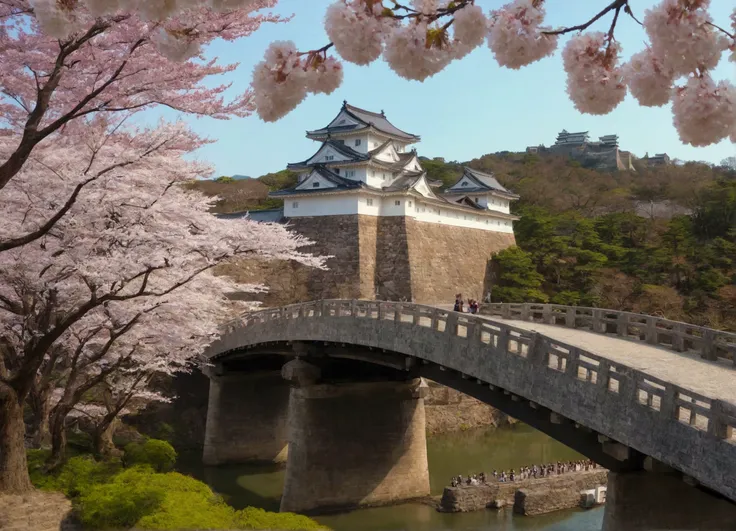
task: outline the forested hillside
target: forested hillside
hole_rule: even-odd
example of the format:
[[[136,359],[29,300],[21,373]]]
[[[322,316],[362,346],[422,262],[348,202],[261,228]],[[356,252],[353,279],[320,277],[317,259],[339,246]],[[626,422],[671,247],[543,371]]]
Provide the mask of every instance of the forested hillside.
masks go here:
[[[493,301],[549,301],[562,304],[590,305],[644,312],[730,330],[736,330],[736,172],[732,166],[712,166],[694,162],[654,168],[637,165],[637,172],[605,173],[581,167],[577,162],[561,157],[511,153],[484,155],[465,164],[479,170],[495,174],[500,182],[521,196],[513,211],[522,218],[514,225],[518,246],[495,257],[498,274]],[[216,211],[230,212],[279,206],[280,202],[267,199],[267,191],[293,186],[296,175],[285,170],[248,181],[199,182],[192,185],[220,198]],[[462,172],[462,164],[438,159],[423,159],[429,179],[442,181],[444,187],[454,183]]]

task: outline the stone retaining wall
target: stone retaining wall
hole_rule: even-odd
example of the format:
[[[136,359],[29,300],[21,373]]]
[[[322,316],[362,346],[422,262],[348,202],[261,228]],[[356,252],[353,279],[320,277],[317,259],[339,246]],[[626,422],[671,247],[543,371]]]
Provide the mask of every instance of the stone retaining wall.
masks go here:
[[[608,471],[604,469],[571,473],[555,476],[502,483],[496,482],[484,485],[452,487],[445,487],[438,511],[443,512],[467,512],[480,510],[490,507],[499,508],[508,505],[514,505],[514,510],[523,514],[540,514],[578,506],[580,501],[580,492],[606,484]],[[515,508],[517,499],[519,499],[519,509]],[[520,496],[516,491],[524,491]]]

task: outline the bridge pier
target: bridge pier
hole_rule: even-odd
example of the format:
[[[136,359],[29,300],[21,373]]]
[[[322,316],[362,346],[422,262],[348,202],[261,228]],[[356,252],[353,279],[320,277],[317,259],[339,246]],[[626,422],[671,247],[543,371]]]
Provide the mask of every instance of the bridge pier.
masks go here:
[[[609,473],[607,493],[603,525],[603,531],[623,531],[676,530],[680,531],[697,530],[719,530],[732,529],[736,520],[736,505],[716,496],[693,487],[684,482],[681,474],[674,474],[640,471],[641,472]]]
[[[234,372],[221,375],[211,374],[208,408],[206,422],[203,461],[206,465],[218,465],[228,463],[261,462],[284,462],[286,457],[289,386],[282,378],[279,371],[263,371],[265,372],[245,373]]]
[[[281,511],[311,513],[369,505],[377,505],[428,495],[430,491],[425,432],[424,388],[419,387],[419,379],[401,382],[392,381],[328,384],[316,384],[317,375],[299,359],[284,366],[284,376],[292,382],[289,410],[289,450]]]

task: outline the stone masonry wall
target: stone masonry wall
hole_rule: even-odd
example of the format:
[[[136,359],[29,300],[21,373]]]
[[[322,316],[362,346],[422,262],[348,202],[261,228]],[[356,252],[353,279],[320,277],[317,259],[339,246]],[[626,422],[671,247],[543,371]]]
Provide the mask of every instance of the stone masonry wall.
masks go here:
[[[290,219],[289,224],[291,229],[315,242],[312,246],[302,248],[302,251],[324,256],[334,256],[327,261],[328,270],[324,271],[312,269],[308,270],[307,287],[311,299],[350,298],[372,298],[361,292],[361,265],[359,216],[326,216],[324,217],[307,217]]]
[[[515,244],[514,234],[510,234],[420,222],[407,218],[407,236],[412,298],[413,302],[424,303],[452,303],[456,293],[462,293],[464,297],[482,300],[489,286],[488,266],[491,255]]]
[[[375,277],[376,295],[382,300],[400,300],[413,301],[411,274],[411,263],[409,253],[409,246],[406,222],[404,217],[384,217],[378,218],[378,233],[377,244],[374,250],[377,264]]]
[[[392,300],[403,300],[422,303],[449,303],[459,291],[467,298],[482,299],[489,287],[488,263],[492,254],[515,244],[514,235],[510,234],[421,222],[405,217],[345,216],[295,218],[289,221],[291,229],[317,242],[303,250],[317,254],[334,256],[327,261],[328,271],[310,271],[307,276],[309,298],[353,298]]]

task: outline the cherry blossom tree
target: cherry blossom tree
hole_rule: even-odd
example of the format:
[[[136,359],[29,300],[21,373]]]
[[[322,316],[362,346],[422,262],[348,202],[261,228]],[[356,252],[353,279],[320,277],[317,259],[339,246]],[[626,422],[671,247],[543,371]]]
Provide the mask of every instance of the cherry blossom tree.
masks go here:
[[[189,114],[223,119],[251,114],[254,108],[253,94],[250,90],[229,101],[224,94],[229,85],[214,85],[211,79],[235,69],[237,65],[223,65],[214,60],[202,61],[201,48],[216,39],[234,41],[248,36],[264,23],[283,21],[280,17],[259,13],[261,9],[273,6],[277,0],[215,1],[217,9],[195,6],[196,2],[189,2],[190,9],[164,22],[154,19],[163,6],[184,3],[154,0],[140,2],[137,11],[119,11],[127,2],[51,0],[0,0],[0,136],[13,140],[0,160],[0,190],[18,173],[36,147],[43,143],[53,143],[51,136],[63,128],[73,127],[82,128],[86,120],[98,114],[141,111],[156,106],[164,106]]]
[[[227,298],[228,293],[261,289],[255,286],[240,286],[227,277],[212,275],[211,268],[233,258],[250,254],[268,259],[294,260],[309,266],[322,267],[322,260],[300,253],[297,248],[309,242],[288,232],[284,226],[237,220],[221,220],[208,213],[212,201],[179,184],[210,172],[208,166],[183,159],[204,142],[180,123],[162,123],[146,130],[110,120],[114,116],[100,115],[90,121],[86,133],[58,136],[59,143],[38,146],[13,179],[0,192],[0,203],[4,205],[3,236],[10,238],[33,230],[79,183],[94,177],[65,214],[41,239],[0,253],[0,491],[22,491],[30,488],[25,462],[23,406],[34,386],[39,389],[50,384],[63,390],[50,409],[50,429],[57,455],[63,450],[64,422],[88,392],[114,380],[189,370],[204,346],[217,336],[221,324],[250,306]],[[0,136],[1,149],[14,141]]]
[[[499,65],[515,70],[550,55],[557,49],[561,35],[576,33],[563,47],[563,66],[568,76],[567,92],[580,113],[607,114],[623,100],[628,90],[643,106],[661,106],[671,102],[675,126],[683,142],[700,147],[728,138],[736,143],[736,89],[731,82],[713,80],[710,73],[729,49],[731,62],[736,60],[736,9],[731,17],[731,31],[716,24],[708,12],[710,0],[664,0],[644,13],[641,22],[632,9],[633,0],[614,0],[585,22],[561,29],[544,26],[544,0],[514,0],[486,14],[473,0],[410,0],[406,5],[398,0],[337,0],[326,9],[325,30],[331,42],[321,48],[301,53],[292,41],[273,42],[256,68],[253,75],[254,103],[262,120],[275,121],[295,108],[310,93],[329,93],[340,85],[343,73],[339,58],[327,54],[332,49],[345,61],[365,66],[382,56],[399,77],[422,81],[439,72],[454,60],[461,59],[485,40]],[[122,12],[141,12],[146,17],[161,21],[177,21],[177,31],[169,32],[159,49],[173,58],[197,47],[181,16],[197,9],[250,9],[254,0],[85,0],[72,6],[60,0],[35,0],[37,14],[47,32],[64,36],[77,29],[76,15],[86,9],[98,14],[111,15]],[[621,61],[622,47],[615,37],[616,24],[620,16],[629,16],[641,24],[649,43],[625,63]],[[607,16],[612,20],[608,32],[585,30]]]

